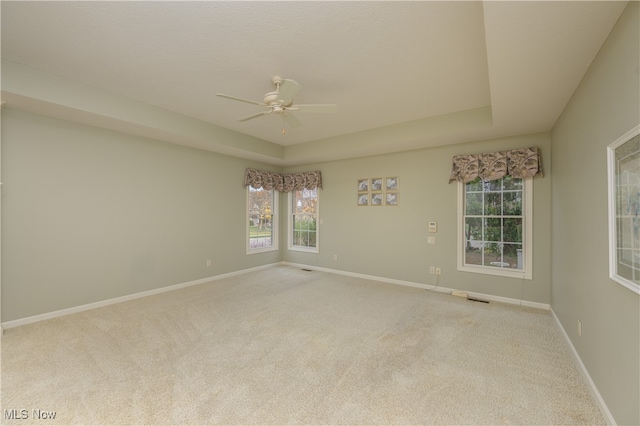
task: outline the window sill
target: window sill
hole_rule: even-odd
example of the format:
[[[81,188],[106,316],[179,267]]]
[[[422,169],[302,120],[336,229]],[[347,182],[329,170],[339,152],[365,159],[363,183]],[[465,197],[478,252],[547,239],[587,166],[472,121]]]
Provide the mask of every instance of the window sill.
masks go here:
[[[317,247],[311,247],[295,246],[291,246],[287,248],[290,251],[295,251],[311,253],[319,253],[319,251]]]
[[[528,271],[512,270],[501,268],[494,268],[478,266],[479,267],[467,266],[458,266],[457,270],[463,272],[476,273],[489,275],[500,276],[519,279],[524,279],[531,280],[533,275]]]

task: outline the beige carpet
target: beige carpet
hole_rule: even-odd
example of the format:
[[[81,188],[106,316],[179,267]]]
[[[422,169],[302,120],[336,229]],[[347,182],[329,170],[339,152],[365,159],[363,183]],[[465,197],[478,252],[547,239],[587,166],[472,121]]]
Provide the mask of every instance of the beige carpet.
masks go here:
[[[494,303],[484,304],[424,290],[278,265],[278,267],[8,330],[2,340],[2,407],[4,424],[472,424],[605,424],[566,345],[549,312]],[[55,419],[33,419],[37,412],[55,412]],[[6,418],[24,416],[25,421]]]

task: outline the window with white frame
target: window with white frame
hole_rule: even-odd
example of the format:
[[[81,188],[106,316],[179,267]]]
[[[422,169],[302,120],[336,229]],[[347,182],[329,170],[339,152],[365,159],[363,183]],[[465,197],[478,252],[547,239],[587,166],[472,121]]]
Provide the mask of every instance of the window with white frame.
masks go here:
[[[300,190],[295,190],[289,193],[289,241],[288,246],[290,250],[318,252],[319,247],[318,230],[318,217],[319,207],[318,188],[310,190],[306,189]]]
[[[247,190],[247,254],[276,250],[278,249],[277,238],[277,225],[278,221],[277,216],[278,194],[274,189],[266,190],[262,188],[256,189],[248,185]]]
[[[502,178],[489,181],[478,178],[468,183],[459,182],[458,221],[459,226],[458,249],[458,269],[463,271],[498,275],[528,279],[532,277],[532,178],[515,178],[508,175]]]

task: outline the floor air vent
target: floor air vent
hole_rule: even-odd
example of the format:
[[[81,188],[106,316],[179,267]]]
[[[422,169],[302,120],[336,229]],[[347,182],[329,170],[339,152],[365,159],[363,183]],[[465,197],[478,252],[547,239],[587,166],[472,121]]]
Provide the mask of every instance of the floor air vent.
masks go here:
[[[460,297],[468,300],[471,301],[483,303],[489,303],[489,301],[484,300],[471,297],[465,292],[463,291],[455,290],[450,294],[453,296]]]

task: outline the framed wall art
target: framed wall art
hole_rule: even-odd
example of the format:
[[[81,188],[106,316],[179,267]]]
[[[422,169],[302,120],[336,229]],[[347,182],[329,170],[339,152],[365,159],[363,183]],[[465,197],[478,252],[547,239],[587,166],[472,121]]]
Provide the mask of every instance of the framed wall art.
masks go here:
[[[385,190],[388,191],[396,191],[400,188],[397,187],[399,186],[398,177],[387,177],[385,180]]]
[[[372,178],[371,181],[371,191],[382,191],[383,189],[383,178]]]
[[[611,279],[640,295],[640,124],[623,135],[607,147],[608,173],[609,192],[608,196],[609,218],[609,253],[610,275]]]
[[[357,206],[398,206],[398,200],[399,178],[395,176],[393,177],[384,177],[362,178],[357,180]]]
[[[369,204],[369,193],[359,193],[357,196],[357,205],[360,206],[368,206]]]
[[[371,196],[371,205],[374,206],[379,206],[383,205],[383,200],[384,200],[382,192],[378,192],[376,193],[372,193]]]

